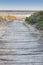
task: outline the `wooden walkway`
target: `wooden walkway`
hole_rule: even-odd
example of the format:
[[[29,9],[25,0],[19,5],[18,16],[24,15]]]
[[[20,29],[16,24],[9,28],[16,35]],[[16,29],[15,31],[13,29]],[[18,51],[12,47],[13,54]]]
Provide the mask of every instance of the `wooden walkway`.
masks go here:
[[[5,33],[4,34],[0,39],[0,65],[43,65],[43,51],[42,53],[43,48],[43,44],[38,43],[38,38],[37,34],[34,33],[34,35],[30,28],[29,29],[24,25],[22,21],[14,21],[9,23],[8,22]]]

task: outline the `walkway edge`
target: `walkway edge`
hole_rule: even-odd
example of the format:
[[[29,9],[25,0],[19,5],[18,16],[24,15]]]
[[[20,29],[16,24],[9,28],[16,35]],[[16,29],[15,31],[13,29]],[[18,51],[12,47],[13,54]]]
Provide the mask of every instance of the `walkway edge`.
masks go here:
[[[24,24],[28,27],[26,28],[30,28],[32,30],[30,31],[34,33],[34,30],[36,34],[40,34],[39,31],[40,30],[37,30],[33,25],[32,27],[29,23],[28,25],[24,20]]]

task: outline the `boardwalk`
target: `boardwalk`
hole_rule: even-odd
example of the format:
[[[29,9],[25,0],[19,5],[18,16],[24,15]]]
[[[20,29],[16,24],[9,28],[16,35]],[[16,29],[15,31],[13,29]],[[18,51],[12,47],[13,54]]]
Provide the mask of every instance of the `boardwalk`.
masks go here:
[[[36,33],[35,35],[35,31],[34,33],[32,29],[31,31],[31,28],[27,28],[27,26],[22,22],[24,21],[12,21],[14,22],[9,22],[6,26],[5,25],[6,29],[3,36],[1,37],[0,38],[0,65],[43,65],[43,44],[40,44],[38,41],[39,37]],[[36,32],[37,32],[37,31],[36,30]]]

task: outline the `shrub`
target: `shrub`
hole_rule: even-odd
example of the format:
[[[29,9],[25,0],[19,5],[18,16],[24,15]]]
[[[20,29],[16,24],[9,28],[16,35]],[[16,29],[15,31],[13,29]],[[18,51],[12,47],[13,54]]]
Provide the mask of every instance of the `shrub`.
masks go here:
[[[43,30],[43,21],[40,21],[36,23],[36,28],[42,30]]]
[[[40,12],[33,13],[30,17],[26,17],[26,20],[24,21],[26,21],[30,24],[36,24],[36,28],[39,29],[43,29],[43,11],[38,11]]]
[[[43,20],[43,11],[39,11],[41,12],[37,12],[33,14],[29,17],[28,18],[27,16],[25,21],[27,21],[32,24],[34,24],[38,22],[39,21]]]

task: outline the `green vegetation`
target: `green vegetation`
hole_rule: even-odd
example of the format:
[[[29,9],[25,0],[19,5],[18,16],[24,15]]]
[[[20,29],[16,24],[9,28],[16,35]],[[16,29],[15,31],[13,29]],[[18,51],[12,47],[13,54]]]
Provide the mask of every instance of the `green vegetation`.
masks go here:
[[[40,30],[43,30],[43,21],[39,21],[36,25],[36,28]]]
[[[0,18],[0,22],[5,21],[5,20],[1,15]]]
[[[33,14],[29,17],[26,17],[25,21],[30,24],[36,24],[36,28],[42,30],[43,28],[43,11],[38,11],[40,12],[37,12]]]

